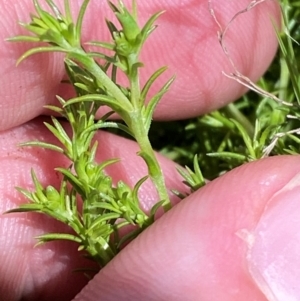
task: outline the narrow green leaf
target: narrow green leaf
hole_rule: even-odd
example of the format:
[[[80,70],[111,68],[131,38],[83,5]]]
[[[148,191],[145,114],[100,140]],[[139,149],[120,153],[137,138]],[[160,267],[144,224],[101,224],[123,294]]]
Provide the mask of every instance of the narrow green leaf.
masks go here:
[[[253,137],[252,142],[253,140],[253,146],[255,142],[256,141],[260,138],[257,136],[259,136],[261,129],[261,123],[259,119],[256,119],[255,122]]]
[[[262,132],[259,139],[258,144],[262,146],[264,146],[266,145],[268,140],[271,140],[272,134],[272,132],[275,133],[277,128],[279,130],[280,127],[279,126],[275,127],[273,126],[269,126],[265,128]]]
[[[183,178],[184,179],[186,184],[189,186],[193,186],[194,184],[193,178],[191,177],[190,173],[186,171],[187,170],[187,166],[186,169],[185,171],[184,169],[180,167],[181,168],[176,168],[178,172]]]
[[[137,2],[136,0],[132,0],[132,11],[131,15],[132,15],[135,21],[138,21],[138,13]]]
[[[185,194],[178,191],[179,190],[171,189],[171,192],[180,199],[181,199],[181,200],[186,198],[189,194],[186,194],[185,192]]]
[[[44,205],[35,203],[32,203],[28,204],[22,204],[17,208],[12,209],[5,212],[4,212],[5,214],[10,213],[14,213],[31,212],[35,212],[42,213],[42,211],[44,207]]]
[[[122,1],[119,1],[119,8],[117,11],[113,9],[118,20],[122,27],[122,31],[128,42],[134,43],[136,39],[136,38],[140,33],[140,29],[136,21],[124,5]],[[114,5],[110,6],[113,7],[113,6]]]
[[[112,64],[115,64],[116,62],[115,58],[107,56],[107,55],[97,52],[88,52],[87,55],[92,58],[104,59],[106,61]]]
[[[150,88],[157,78],[162,74],[169,68],[167,67],[163,67],[157,70],[157,71],[153,73],[144,86],[141,92],[141,100],[142,98],[144,102],[145,101]]]
[[[68,24],[74,23],[73,20],[71,11],[70,4],[69,0],[64,0],[64,8],[65,12],[66,22]]]
[[[110,8],[114,13],[119,13],[120,12],[118,8],[117,9],[117,5],[116,7],[112,2],[108,0],[109,1],[107,1]]]
[[[154,217],[156,213],[159,208],[163,207],[164,203],[164,201],[158,201],[160,202],[156,202],[154,206],[151,208],[150,213],[150,217],[151,215],[154,219]]]
[[[61,141],[63,145],[65,145],[68,149],[72,147],[72,143],[71,140],[60,123],[55,117],[51,116],[51,119],[54,125],[56,130],[58,130],[54,132],[58,135],[56,137]],[[51,125],[45,122],[44,124],[46,125],[49,130],[52,130]]]
[[[145,113],[145,126],[148,133],[150,127],[154,111],[158,103],[166,92],[167,92],[169,88],[175,79],[175,76],[173,76],[161,89],[155,96],[153,96],[147,105]]]
[[[225,116],[221,116],[220,112],[214,112],[201,118],[200,122],[205,125],[209,127],[220,128],[228,127],[226,126],[229,122],[232,125],[231,128],[234,128],[234,124],[230,121],[227,118],[227,124],[224,124],[224,122],[223,117],[225,120]],[[217,115],[213,113],[217,113],[218,116],[214,116]]]
[[[114,158],[106,160],[102,162],[98,165],[98,166],[100,170],[104,170],[106,167],[116,163],[120,162],[120,159],[118,158]]]
[[[84,91],[88,94],[92,93],[93,91],[90,86],[80,83],[74,83],[74,86]]]
[[[198,157],[197,153],[194,157],[193,161],[193,165],[195,173],[198,179],[200,179],[204,180],[199,164]]]
[[[117,246],[118,249],[122,248],[122,246],[126,245],[139,235],[142,231],[141,227],[136,229],[123,236],[118,243]]]
[[[41,19],[42,16],[43,14],[43,11],[38,1],[37,0],[33,0],[34,6],[36,10],[36,11]]]
[[[76,39],[79,46],[81,42],[80,43],[82,28],[83,18],[86,11],[87,6],[89,2],[89,0],[85,0],[81,6],[78,16],[75,29],[76,35]]]
[[[82,183],[68,170],[64,168],[55,168],[55,170],[60,172],[61,174],[65,176],[65,177],[72,185],[80,195],[85,196],[84,188]]]
[[[243,139],[250,156],[254,159],[256,158],[256,155],[255,150],[254,150],[252,141],[247,132],[244,128],[240,123],[233,119],[230,119],[235,125],[242,136]]]
[[[294,149],[292,146],[291,149],[284,149],[284,151],[286,154],[293,155],[299,155],[299,150],[298,149]]]
[[[96,140],[91,148],[89,156],[89,162],[94,162],[95,160],[98,147],[98,145],[99,145],[97,140]]]
[[[141,186],[149,177],[150,176],[146,176],[142,178],[136,183],[132,192],[133,200],[135,204],[136,207],[139,208],[139,201],[138,192]]]
[[[208,153],[207,156],[212,157],[216,157],[227,161],[228,160],[236,160],[240,162],[247,162],[247,157],[243,155],[235,153],[229,152],[220,152],[216,153]]]
[[[117,81],[117,75],[118,69],[116,65],[114,65],[116,64],[112,65],[111,72],[111,78],[114,83],[118,82]],[[123,95],[127,95],[125,96],[128,97],[128,93],[127,93]]]
[[[95,204],[91,204],[89,205],[86,213],[88,214],[89,209],[96,209],[96,208],[108,210],[112,212],[118,213],[120,216],[122,213],[118,206],[114,206],[110,203],[104,202],[96,202]]]
[[[33,181],[35,188],[38,191],[43,191],[44,188],[43,187],[40,182],[39,182],[35,173],[33,169],[31,169],[31,177]]]
[[[44,188],[39,181],[33,169],[31,169],[31,175],[35,188],[36,191],[35,192],[33,195],[35,195],[39,201],[39,203],[45,204],[49,203],[48,202],[47,198],[44,193]]]
[[[88,233],[95,229],[95,227],[100,226],[100,227],[103,225],[99,225],[107,221],[114,220],[116,220],[121,217],[119,213],[116,213],[112,212],[110,213],[103,214],[96,218],[95,220],[89,228],[88,230],[87,228],[87,233]]]
[[[38,14],[41,20],[46,24],[49,29],[53,29],[54,28],[59,31],[60,29],[59,23],[56,18],[55,18],[50,14],[44,10],[42,9],[37,0],[33,0],[36,11]],[[47,2],[49,3],[48,0]]]
[[[65,141],[65,140],[60,134],[58,130],[52,125],[46,122],[44,122],[44,124],[53,135],[64,145]]]
[[[195,155],[193,161],[193,166],[195,174],[196,183],[197,189],[205,185],[205,180],[203,176],[202,172],[200,168],[198,159],[198,155]]]
[[[49,234],[45,234],[34,237],[39,241],[35,246],[38,246],[43,244],[47,242],[59,240],[67,240],[75,242],[80,244],[82,243],[82,239],[77,236],[71,234],[57,233],[47,233]]]
[[[51,105],[45,105],[44,108],[52,111],[59,114],[59,115],[64,116],[65,116],[64,111],[63,109],[57,106]]]
[[[153,26],[154,22],[166,11],[160,11],[155,14],[151,16],[144,26],[141,31],[142,41],[143,44],[151,32],[155,29],[155,26]]]
[[[115,39],[115,33],[118,32],[119,32],[116,26],[110,21],[106,19],[106,23],[109,30],[112,38]],[[115,46],[115,44],[113,48],[114,50]]]
[[[288,30],[288,25],[286,13],[282,13],[285,25],[284,24],[286,33],[284,37],[282,38],[280,34],[276,25],[274,24],[275,33],[276,33],[282,55],[288,68],[290,77],[296,98],[298,102],[299,105],[300,103],[300,93],[299,82],[300,74],[295,56],[294,50],[292,44],[292,39],[290,34]]]
[[[70,106],[70,105],[83,102],[98,102],[101,104],[109,106],[117,112],[123,112],[123,108],[119,105],[113,97],[104,95],[92,94],[88,94],[90,95],[85,95],[78,97],[73,98],[67,101],[64,107]]]
[[[38,37],[39,41],[41,41],[41,36],[47,32],[47,29],[42,28],[34,24],[31,24],[21,23],[19,24],[27,30],[34,34]]]
[[[47,26],[49,30],[54,32],[58,32],[60,33],[62,28],[61,27],[59,21],[54,17],[46,11],[43,11],[41,18],[41,19]]]
[[[40,40],[39,38],[31,36],[19,35],[20,36],[16,36],[5,39],[5,41],[12,42],[39,42]]]
[[[39,17],[31,15],[32,22],[29,24],[33,24],[32,25],[40,27],[46,30],[48,30],[49,26],[48,28],[47,24],[44,23]]]
[[[59,6],[56,6],[52,0],[46,0],[47,3],[51,9],[55,16],[57,20],[61,21],[60,22],[64,21],[64,18],[58,7]],[[66,7],[65,5],[65,9],[69,9]],[[64,1],[67,2],[69,1]],[[66,10],[65,11],[66,13]]]
[[[110,118],[115,112],[114,111],[110,111],[108,112],[101,117],[101,120],[99,120],[99,124],[101,122],[104,122]]]
[[[61,148],[53,144],[43,142],[39,141],[31,141],[27,142],[18,144],[22,147],[40,147],[46,149],[52,150],[60,153],[64,153],[64,150]]]
[[[63,98],[58,95],[56,95],[56,97],[60,104],[63,106],[67,103],[66,102]]]
[[[69,218],[69,224],[73,229],[76,233],[82,233],[82,219],[81,214],[82,216],[81,210],[78,209],[78,199],[77,192],[76,190],[72,188],[70,193],[67,190],[67,185],[66,181],[64,181],[65,187],[60,191],[65,190],[64,195],[65,193],[65,197],[61,200],[64,200],[64,205],[68,213],[71,218]]]
[[[190,178],[192,179],[190,184],[192,184],[192,186],[196,185],[197,178],[195,174],[192,170],[193,169],[191,169],[187,166],[185,166],[185,170],[186,169],[188,173]]]
[[[116,45],[106,42],[95,41],[91,41],[84,44],[86,44],[92,46],[94,46],[104,48],[110,50],[114,50],[115,46]]]
[[[18,59],[16,64],[19,65],[22,61],[30,56],[38,53],[49,52],[68,52],[68,51],[60,47],[54,46],[46,46],[44,47],[38,47],[30,49],[27,51]]]
[[[26,189],[19,187],[15,187],[16,190],[23,195],[29,200],[32,202],[35,202],[35,200],[32,195],[32,192],[31,192]]]
[[[291,134],[288,134],[286,135],[298,144],[300,144],[300,138],[296,136]]]
[[[119,129],[133,137],[135,136],[133,134],[127,126],[119,123],[113,122],[99,122],[85,129],[82,133],[82,135],[84,135],[89,132],[92,131],[94,131],[105,128],[112,128]]]

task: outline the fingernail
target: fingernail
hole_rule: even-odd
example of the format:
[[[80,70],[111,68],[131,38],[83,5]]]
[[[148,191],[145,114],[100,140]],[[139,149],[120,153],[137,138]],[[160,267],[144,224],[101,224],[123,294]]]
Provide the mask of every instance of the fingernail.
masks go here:
[[[249,247],[247,259],[250,273],[253,279],[269,301],[300,301],[300,285],[299,281],[300,277],[300,174],[297,175],[278,192],[277,192],[267,204],[265,209],[256,227],[253,232],[251,230],[251,243]]]

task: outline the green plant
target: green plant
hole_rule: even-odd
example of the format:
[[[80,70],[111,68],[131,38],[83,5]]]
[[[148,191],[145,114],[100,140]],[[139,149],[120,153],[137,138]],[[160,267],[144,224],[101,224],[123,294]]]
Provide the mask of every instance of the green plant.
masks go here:
[[[43,52],[65,52],[64,62],[69,81],[75,89],[77,96],[67,101],[58,96],[61,107],[49,106],[46,107],[65,118],[70,124],[72,132],[69,136],[57,118],[52,117],[52,123],[44,123],[50,132],[60,141],[60,146],[38,141],[25,142],[21,146],[42,147],[63,154],[72,162],[68,168],[57,167],[56,171],[62,175],[61,188],[57,189],[51,186],[43,187],[32,170],[32,177],[35,188],[34,193],[18,187],[20,192],[28,198],[31,202],[9,212],[33,211],[46,214],[70,226],[75,234],[50,233],[38,237],[39,243],[60,239],[65,239],[77,242],[80,250],[86,250],[93,259],[103,266],[115,256],[121,248],[153,222],[157,209],[161,207],[166,211],[172,208],[162,172],[148,138],[148,134],[154,110],[158,102],[167,91],[174,78],[170,79],[154,96],[149,99],[148,93],[153,83],[167,68],[163,67],[153,73],[144,86],[140,88],[139,77],[139,70],[143,65],[139,60],[139,54],[147,38],[156,27],[154,23],[162,12],[155,13],[141,29],[137,22],[137,8],[134,0],[131,13],[120,0],[117,6],[109,1],[109,6],[119,22],[121,30],[111,21],[105,21],[112,37],[112,42],[93,41],[88,43],[101,51],[89,52],[81,43],[81,32],[83,19],[89,0],[84,0],[76,21],[73,21],[68,0],[64,1],[64,15],[52,0],[45,0],[52,12],[48,12],[41,7],[38,1],[34,0],[36,15],[32,15],[30,24],[20,23],[24,28],[34,35],[18,36],[8,39],[13,42],[44,42],[46,46],[40,46],[30,49],[21,56],[18,63],[32,55]],[[138,181],[133,189],[123,182],[113,185],[113,180],[105,172],[105,167],[118,161],[114,159],[102,162],[95,162],[95,152],[103,147],[93,140],[96,130],[103,128],[117,128],[132,136],[137,142],[140,148],[138,155],[143,158],[148,168],[148,175]],[[159,199],[148,215],[140,209],[138,194],[139,188],[149,176],[153,182],[159,195]],[[112,110],[95,122],[95,115],[101,106],[107,106]],[[122,86],[117,80],[117,72],[124,73],[128,81],[128,86]],[[135,228],[122,238],[119,233],[120,229],[132,224]],[[123,122],[107,121],[114,111],[120,116]],[[83,209],[78,204],[79,197],[83,203]]]
[[[132,239],[154,222],[156,210],[162,207],[166,212],[171,206],[162,172],[150,143],[152,141],[155,148],[175,161],[188,167],[179,171],[192,193],[206,184],[204,179],[213,179],[241,164],[268,156],[289,153],[294,154],[299,153],[299,89],[300,77],[298,67],[300,52],[294,40],[299,39],[300,27],[296,20],[300,13],[300,6],[298,2],[281,1],[284,25],[281,31],[276,29],[281,50],[267,73],[256,85],[237,72],[227,75],[254,90],[236,102],[209,114],[194,119],[166,124],[152,122],[152,116],[156,106],[174,80],[170,79],[151,99],[147,95],[154,82],[167,69],[163,66],[152,75],[142,88],[139,82],[139,70],[143,65],[139,60],[139,54],[147,38],[155,28],[155,22],[162,12],[152,15],[142,28],[138,26],[136,1],[133,1],[131,13],[120,0],[117,5],[107,2],[118,20],[120,28],[111,21],[106,22],[112,38],[111,42],[92,41],[87,44],[101,50],[91,52],[81,43],[81,30],[84,16],[89,0],[84,0],[76,22],[71,15],[69,1],[64,0],[64,15],[52,0],[45,0],[52,13],[46,11],[34,0],[37,15],[31,15],[31,23],[21,25],[34,35],[13,37],[8,41],[19,42],[43,42],[45,45],[28,50],[18,61],[19,63],[31,55],[42,52],[61,52],[65,54],[64,63],[69,82],[75,89],[77,96],[69,101],[57,96],[61,106],[46,106],[51,110],[68,121],[72,129],[69,135],[56,117],[52,117],[52,123],[44,123],[50,132],[59,140],[61,146],[38,141],[26,142],[23,146],[46,148],[66,156],[71,162],[68,168],[56,168],[62,177],[60,189],[49,186],[43,187],[32,170],[32,177],[35,188],[33,192],[17,188],[30,202],[8,212],[21,212],[32,211],[46,214],[70,226],[74,234],[51,233],[38,236],[39,243],[62,239],[70,240],[79,244],[79,250],[85,250],[102,268]],[[95,153],[103,147],[93,140],[96,130],[111,129],[136,140],[140,148],[139,154],[148,166],[148,175],[138,181],[133,189],[122,181],[113,186],[113,179],[104,172],[106,167],[117,162],[118,158],[96,163]],[[149,176],[157,190],[159,198],[148,215],[142,211],[139,204],[138,192],[140,187]],[[107,106],[112,110],[95,121],[95,115],[101,106]],[[119,71],[128,79],[128,86],[124,86],[117,80]],[[120,229],[132,224],[133,230],[124,236],[120,236]],[[116,123],[108,118],[115,112],[122,120]],[[178,136],[179,131],[181,139],[168,141],[168,137]],[[252,1],[249,9],[264,1]],[[186,194],[175,192],[178,196],[185,198]],[[221,36],[225,40],[226,27]],[[221,40],[225,56],[227,50]],[[78,203],[78,199],[82,200],[82,208]],[[174,127],[177,133],[173,136]]]

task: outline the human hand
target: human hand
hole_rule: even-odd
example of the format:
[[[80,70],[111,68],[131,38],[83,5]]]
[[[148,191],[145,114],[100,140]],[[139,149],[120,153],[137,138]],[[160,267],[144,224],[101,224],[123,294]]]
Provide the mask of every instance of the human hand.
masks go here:
[[[297,173],[296,157],[282,157],[269,159],[244,166],[211,183],[173,209],[133,242],[93,279],[75,300],[267,300],[257,285],[262,283],[258,276],[261,268],[256,263],[263,265],[275,254],[275,249],[265,251],[271,256],[266,259],[260,257],[258,230],[278,236],[280,231],[265,226],[263,222],[276,220],[272,213],[283,205],[284,194],[288,189],[283,188]],[[216,36],[217,28],[208,11],[206,1],[188,3],[183,9],[180,2],[166,2],[141,5],[141,14],[148,14],[163,8],[168,11],[160,20],[160,28],[149,41],[156,47],[143,54],[147,63],[153,70],[162,65],[168,65],[171,73],[177,73],[177,82],[158,108],[156,118],[167,120],[194,116],[221,106],[245,92],[242,87],[222,75],[221,70],[228,70],[230,66],[219,45]],[[42,123],[42,118],[30,120],[43,112],[41,108],[58,94],[65,96],[71,92],[62,90],[60,82],[63,76],[59,55],[41,55],[33,57],[14,69],[15,61],[24,50],[20,45],[2,44],[1,48],[6,50],[3,56],[2,117],[1,128],[8,130],[1,134],[1,169],[4,176],[1,182],[2,196],[0,211],[5,211],[24,201],[14,190],[13,186],[31,187],[30,168],[36,169],[40,179],[46,183],[58,182],[52,168],[65,163],[63,158],[52,159],[53,154],[43,150],[17,148],[16,143],[36,139],[52,140]],[[60,225],[47,218],[31,214],[0,216],[0,256],[1,268],[0,295],[9,300],[70,300],[87,282],[81,274],[71,274],[72,269],[87,265],[71,243],[51,243],[34,249],[34,236],[51,231],[63,231]],[[275,2],[267,1],[236,21],[227,40],[227,45],[240,71],[254,80],[258,78],[267,67],[277,49],[269,14],[279,19],[279,11]],[[99,133],[99,139],[108,146],[105,152],[98,155],[102,158],[121,157],[124,163],[111,167],[108,172],[132,184],[146,173],[135,155],[137,147],[133,143],[106,133]],[[2,12],[4,25],[0,31],[1,40],[18,32],[15,20],[26,20],[29,11],[33,11],[31,1],[6,5],[7,13]],[[95,25],[101,18],[95,11],[104,12],[101,8],[105,4],[92,2],[86,17],[85,38],[90,38],[103,35]],[[239,3],[215,3],[217,11],[225,25],[233,14],[246,6],[249,1],[239,1]],[[161,157],[168,187],[180,188],[180,179],[172,163]],[[150,207],[155,195],[151,186],[145,186],[142,191],[145,209]],[[258,237],[250,253],[252,259],[247,262],[247,252],[252,241]],[[262,215],[267,203],[273,205]],[[273,196],[282,188],[283,193]],[[269,286],[263,283],[264,290]]]

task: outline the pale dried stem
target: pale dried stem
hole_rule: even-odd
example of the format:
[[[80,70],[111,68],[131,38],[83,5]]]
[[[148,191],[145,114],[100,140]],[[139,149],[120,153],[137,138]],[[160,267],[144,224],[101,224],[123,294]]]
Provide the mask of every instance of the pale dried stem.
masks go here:
[[[250,2],[248,6],[244,9],[240,11],[235,14],[224,28],[222,26],[218,20],[213,7],[212,2],[214,0],[208,0],[209,11],[212,17],[219,28],[218,35],[218,39],[222,49],[233,69],[233,72],[229,73],[229,74],[223,71],[221,72],[227,77],[234,80],[249,89],[265,97],[272,99],[281,105],[285,105],[289,107],[295,106],[291,103],[281,99],[269,92],[264,90],[251,81],[249,78],[241,74],[238,70],[227,48],[224,40],[227,33],[230,27],[234,20],[242,14],[248,12],[256,6],[266,1],[267,0],[254,0]],[[271,152],[280,138],[290,134],[300,134],[300,129],[294,129],[287,132],[278,133],[274,135],[272,139],[270,144],[263,150],[263,157],[267,157]],[[298,119],[298,117],[290,115],[287,115],[287,118],[294,119]]]
[[[273,149],[276,145],[279,139],[283,137],[291,134],[295,134],[300,135],[300,128],[296,129],[294,129],[287,132],[277,133],[276,133],[272,139],[270,144],[266,147],[265,147],[263,151],[263,155],[262,158],[267,157],[268,157],[270,153],[271,153]]]
[[[219,28],[218,35],[218,39],[222,49],[233,69],[233,72],[229,73],[229,74],[223,71],[222,73],[227,77],[232,79],[236,81],[249,89],[254,91],[265,97],[270,98],[282,105],[285,105],[290,107],[294,104],[289,103],[266,91],[261,88],[254,83],[247,77],[241,74],[235,64],[226,46],[225,41],[225,37],[230,27],[234,20],[240,16],[240,15],[248,12],[256,6],[266,1],[267,0],[254,0],[250,2],[246,8],[240,11],[235,14],[224,28],[222,26],[218,20],[213,7],[212,0],[208,0],[209,11],[215,22]]]

